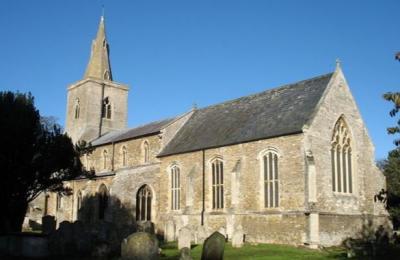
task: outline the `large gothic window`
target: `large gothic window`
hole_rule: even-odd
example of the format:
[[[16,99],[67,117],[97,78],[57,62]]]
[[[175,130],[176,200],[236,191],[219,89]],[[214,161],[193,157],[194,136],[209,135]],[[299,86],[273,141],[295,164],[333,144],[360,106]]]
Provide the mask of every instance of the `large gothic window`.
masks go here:
[[[105,97],[107,98],[104,98],[102,106],[102,118],[111,119],[111,103],[109,99],[109,97]]]
[[[174,210],[179,210],[180,208],[180,170],[178,166],[173,166],[171,169],[171,209]]]
[[[80,102],[78,98],[77,98],[75,102],[75,109],[74,118],[77,119],[80,117]]]
[[[350,133],[346,123],[342,116],[335,125],[331,143],[332,182],[332,189],[334,192],[345,193],[353,193],[353,181],[352,158],[352,153]]]
[[[262,158],[264,185],[264,207],[269,208],[279,207],[279,185],[278,162],[278,156],[276,152],[269,150],[264,154]]]
[[[99,219],[104,219],[105,214],[108,204],[108,191],[107,187],[103,184],[102,184],[99,189],[98,196],[98,215]]]
[[[136,198],[136,220],[139,221],[151,221],[151,214],[152,198],[152,194],[151,190],[148,185],[144,185],[138,190]]]
[[[215,159],[212,163],[212,208],[215,209],[223,209],[224,207],[224,186],[223,188],[224,183],[223,178],[224,178],[223,169],[223,161],[219,159]]]

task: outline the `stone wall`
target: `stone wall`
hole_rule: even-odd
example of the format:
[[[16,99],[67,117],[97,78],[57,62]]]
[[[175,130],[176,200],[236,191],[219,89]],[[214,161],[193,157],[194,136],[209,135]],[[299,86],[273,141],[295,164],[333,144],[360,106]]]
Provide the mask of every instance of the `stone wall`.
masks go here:
[[[205,204],[204,223],[206,228],[211,232],[223,227],[227,232],[228,237],[232,235],[235,226],[242,224],[248,238],[253,241],[272,241],[283,243],[286,235],[278,235],[279,232],[273,233],[267,231],[281,223],[282,228],[277,228],[282,231],[287,225],[291,225],[291,221],[285,221],[293,218],[284,214],[293,214],[297,212],[304,212],[304,182],[304,159],[301,145],[302,135],[300,134],[217,148],[204,151],[205,181]],[[160,190],[160,217],[158,223],[161,229],[169,221],[174,221],[175,232],[185,225],[197,226],[201,220],[203,194],[202,190],[203,162],[203,151],[169,156],[161,158]],[[260,154],[269,149],[277,150],[279,157],[279,174],[280,186],[279,193],[280,207],[268,209],[264,207],[264,198],[263,175]],[[218,210],[212,210],[211,169],[211,161],[217,157],[224,161],[224,209]],[[175,164],[180,168],[181,192],[180,200],[181,210],[171,210],[170,170]],[[296,239],[292,240],[302,244],[304,230],[295,233],[296,227],[301,230],[300,226],[304,226],[304,215],[299,218],[294,217],[300,224],[293,227],[292,232],[296,234]]]

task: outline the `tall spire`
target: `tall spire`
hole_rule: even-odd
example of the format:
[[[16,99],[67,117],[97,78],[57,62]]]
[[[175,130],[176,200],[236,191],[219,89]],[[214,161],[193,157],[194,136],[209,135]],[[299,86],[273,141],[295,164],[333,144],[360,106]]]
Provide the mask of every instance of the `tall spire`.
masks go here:
[[[102,15],[100,21],[98,31],[95,39],[93,40],[92,45],[91,56],[85,73],[84,78],[93,78],[105,80],[112,80],[112,75],[109,57],[109,46],[106,37],[104,19],[104,15]]]

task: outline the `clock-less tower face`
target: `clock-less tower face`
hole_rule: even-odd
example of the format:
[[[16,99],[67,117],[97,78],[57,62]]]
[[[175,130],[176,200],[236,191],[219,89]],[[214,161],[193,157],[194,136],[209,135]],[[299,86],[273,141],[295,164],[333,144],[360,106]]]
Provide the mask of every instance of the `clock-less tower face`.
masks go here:
[[[96,37],[93,41],[90,59],[83,79],[69,86],[68,89],[66,123],[66,132],[72,139],[74,143],[80,140],[90,141],[110,131],[125,129],[127,125],[127,108],[128,86],[113,81],[109,57],[109,46],[106,38],[104,20],[102,16]]]

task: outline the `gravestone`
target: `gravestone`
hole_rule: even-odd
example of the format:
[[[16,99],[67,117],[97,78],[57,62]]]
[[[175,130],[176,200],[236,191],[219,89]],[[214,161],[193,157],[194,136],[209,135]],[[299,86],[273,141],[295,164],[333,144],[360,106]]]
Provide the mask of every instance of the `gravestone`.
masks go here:
[[[194,240],[195,244],[202,244],[204,242],[208,235],[208,232],[205,226],[198,226],[196,231],[194,235]]]
[[[168,220],[170,221],[167,221],[165,231],[166,229],[165,236],[166,241],[174,241],[175,239],[175,225],[173,221],[172,220]]]
[[[204,244],[203,247],[202,253],[201,260],[223,260],[224,251],[225,243],[225,238],[222,234],[218,232],[214,232],[211,236],[206,239]]]
[[[56,224],[55,217],[53,216],[47,215],[42,217],[42,232],[45,234],[49,234],[55,231],[56,229]]]
[[[241,225],[238,225],[233,233],[232,238],[232,247],[237,248],[239,248],[243,246],[243,235],[244,237],[243,229]]]
[[[155,232],[154,223],[150,221],[144,221],[146,222],[141,222],[137,224],[137,230],[140,232],[146,232],[151,234],[155,234]]]
[[[192,233],[189,227],[185,226],[179,230],[178,241],[178,248],[179,250],[186,247],[189,248],[191,247],[191,239]]]
[[[224,236],[226,241],[227,241],[227,233],[225,227],[220,227],[218,231],[218,232]]]
[[[136,232],[126,238],[122,241],[121,248],[121,255],[122,259],[131,260],[155,260],[159,259],[159,244],[157,239],[155,235],[145,232]]]
[[[181,249],[180,252],[180,256],[179,260],[192,260],[192,257],[190,255],[190,248],[185,247]]]

